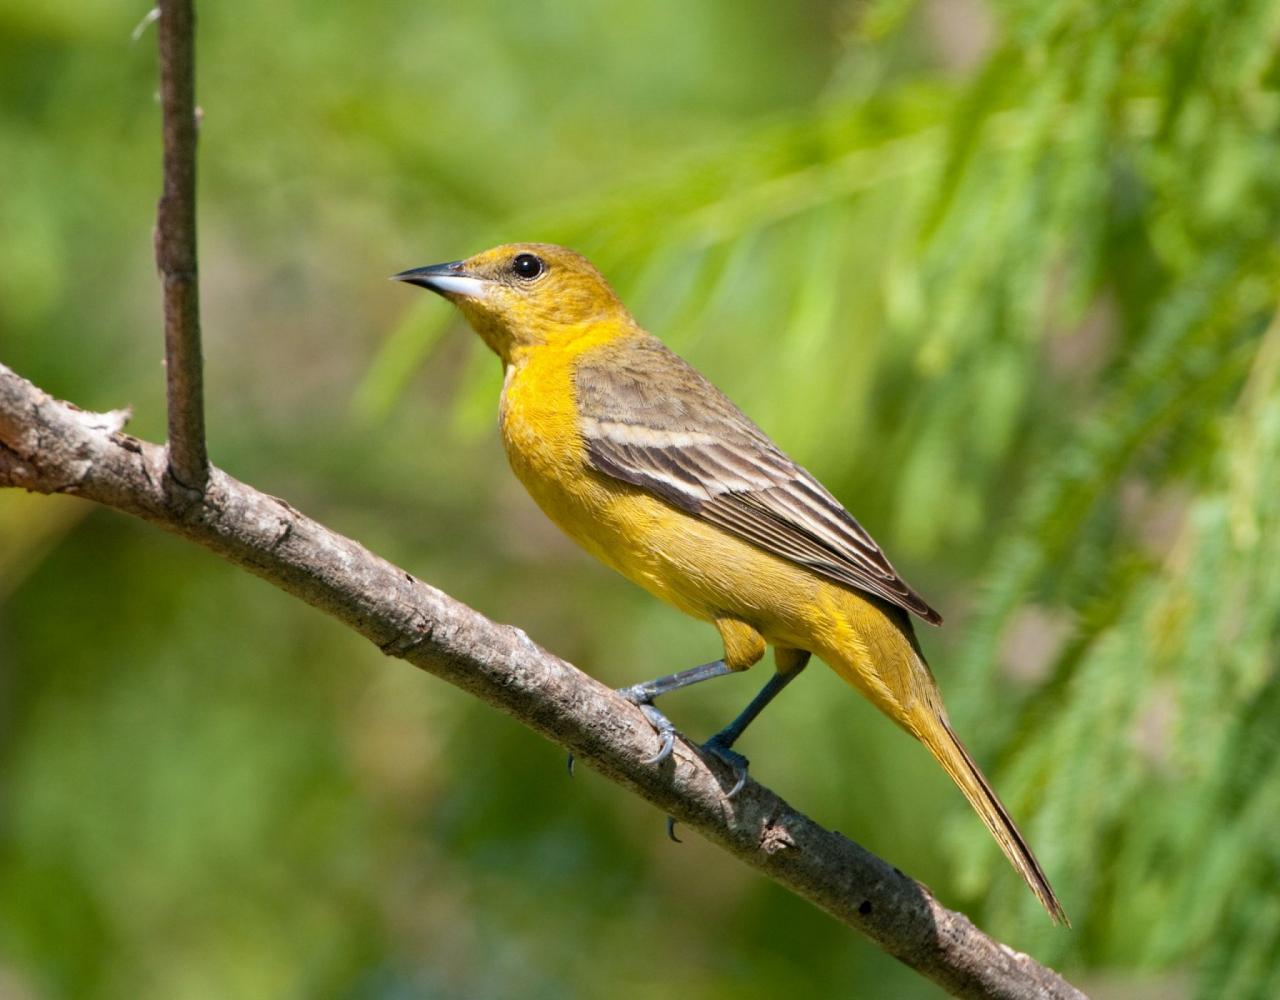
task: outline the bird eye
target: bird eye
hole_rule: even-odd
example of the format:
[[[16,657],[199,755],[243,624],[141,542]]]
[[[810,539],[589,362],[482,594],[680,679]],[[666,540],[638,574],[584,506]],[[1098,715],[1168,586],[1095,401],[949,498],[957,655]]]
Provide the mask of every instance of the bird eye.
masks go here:
[[[533,254],[521,253],[514,258],[511,266],[515,274],[521,278],[528,280],[535,278],[543,272],[544,265],[541,259]]]

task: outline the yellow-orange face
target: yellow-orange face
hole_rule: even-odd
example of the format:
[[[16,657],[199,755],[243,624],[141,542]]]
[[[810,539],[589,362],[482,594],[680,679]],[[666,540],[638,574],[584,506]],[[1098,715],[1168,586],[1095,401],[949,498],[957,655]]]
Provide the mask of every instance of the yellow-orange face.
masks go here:
[[[435,291],[455,304],[488,345],[506,362],[522,347],[570,338],[599,323],[629,321],[631,317],[605,279],[588,260],[576,252],[552,244],[522,243],[497,246],[464,260],[414,269],[393,277]]]

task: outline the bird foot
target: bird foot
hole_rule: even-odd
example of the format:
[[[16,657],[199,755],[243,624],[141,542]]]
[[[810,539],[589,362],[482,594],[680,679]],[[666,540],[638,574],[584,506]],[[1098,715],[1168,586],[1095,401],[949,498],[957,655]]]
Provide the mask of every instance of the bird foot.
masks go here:
[[[643,764],[660,764],[672,755],[676,733],[675,725],[648,700],[651,696],[638,685],[631,688],[620,689],[618,693],[639,707],[662,741],[658,751],[650,757],[643,760]]]
[[[712,755],[731,770],[736,780],[726,797],[730,799],[734,798],[744,787],[748,777],[749,761],[745,756],[732,749],[722,734],[717,734],[702,744],[702,750]]]
[[[662,740],[662,745],[652,757],[646,757],[642,763],[649,764],[660,764],[668,758],[676,745],[676,726],[661,712],[650,704],[639,703],[640,710],[649,721],[649,724]]]
[[[662,741],[657,753],[643,760],[643,764],[660,764],[671,756],[677,732],[673,723],[659,710],[652,703],[654,693],[647,684],[637,684],[629,687],[617,689],[616,693],[640,708]],[[574,773],[574,755],[569,753],[566,764],[568,774],[571,778]]]

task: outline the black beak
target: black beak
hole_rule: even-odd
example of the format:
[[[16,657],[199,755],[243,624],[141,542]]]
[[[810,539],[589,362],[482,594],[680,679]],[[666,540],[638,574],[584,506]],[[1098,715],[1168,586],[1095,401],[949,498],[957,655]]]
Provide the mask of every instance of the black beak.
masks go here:
[[[398,280],[434,291],[441,292],[446,291],[445,285],[450,283],[437,280],[443,278],[455,278],[465,277],[462,266],[463,262],[459,260],[451,262],[421,267],[404,271],[391,276],[391,280]]]

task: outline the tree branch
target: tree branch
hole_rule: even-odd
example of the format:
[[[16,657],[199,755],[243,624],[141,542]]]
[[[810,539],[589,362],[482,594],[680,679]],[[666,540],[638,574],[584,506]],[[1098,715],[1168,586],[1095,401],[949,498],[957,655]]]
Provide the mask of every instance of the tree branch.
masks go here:
[[[605,686],[534,644],[522,631],[496,623],[274,498],[212,467],[203,497],[173,498],[165,486],[165,450],[120,432],[126,413],[93,414],[53,399],[0,363],[0,484],[45,493],[70,493],[133,514],[210,549],[343,622],[380,648],[473,694],[540,733],[794,893],[814,903],[958,997],[1073,998],[1084,996],[1057,974],[980,932],[966,917],[940,906],[928,889],[843,836],[825,829],[752,780],[732,801],[725,796],[734,776],[701,756],[697,747],[679,739],[673,757],[658,767],[641,763],[656,750],[657,737],[639,710]]]
[[[155,254],[163,284],[168,422],[168,471],[173,483],[197,495],[205,489],[209,470],[205,438],[196,241],[196,147],[198,130],[194,97],[194,12],[192,0],[158,0],[158,35],[163,132],[163,193],[157,207]]]

